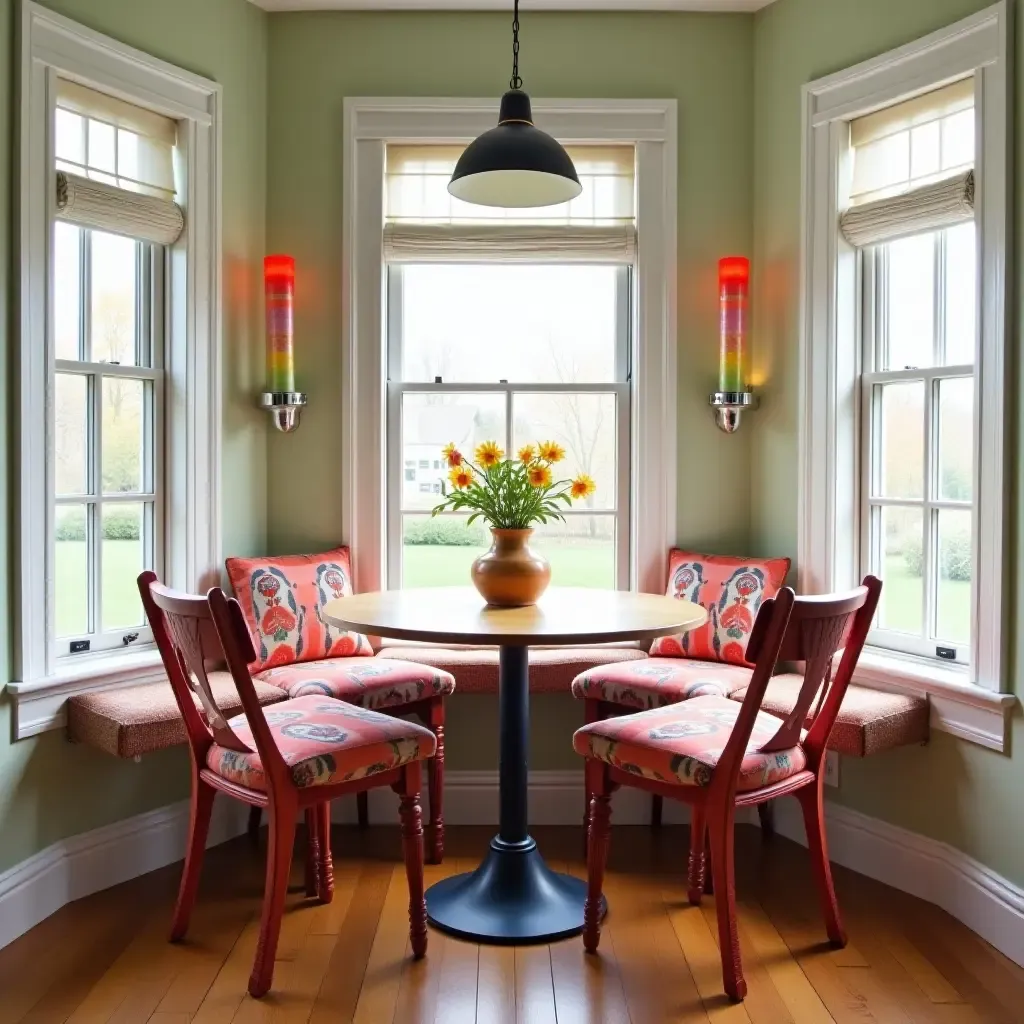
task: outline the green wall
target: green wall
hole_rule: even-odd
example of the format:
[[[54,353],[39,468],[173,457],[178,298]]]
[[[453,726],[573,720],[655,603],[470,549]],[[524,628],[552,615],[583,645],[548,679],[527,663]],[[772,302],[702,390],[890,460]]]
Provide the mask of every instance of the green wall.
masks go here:
[[[755,141],[755,361],[762,377],[762,407],[751,424],[752,540],[756,552],[795,555],[797,543],[798,331],[801,177],[801,86],[808,81],[842,69],[920,37],[989,5],[979,0],[778,0],[755,17],[754,137]],[[938,733],[925,749],[907,748],[861,761],[843,760],[840,789],[831,798],[860,811],[954,845],[1019,884],[1024,883],[1024,851],[1018,842],[1023,770],[1020,757],[1003,756]],[[1015,611],[1008,622],[1021,624],[1020,576],[1008,561]],[[1005,684],[1019,693],[1019,653]],[[1014,729],[1014,749],[1020,749],[1024,734],[1018,715]],[[1008,405],[1014,410],[1024,389],[1017,383]],[[1024,24],[1018,24],[1016,51],[1020,60]],[[1019,473],[1015,462],[1012,494],[1019,495]],[[1022,209],[1021,180],[1018,172],[1016,203]],[[1015,354],[1017,331],[1009,336]],[[1018,517],[1023,504],[1013,502]]]
[[[261,261],[265,246],[267,16],[244,0],[51,0],[44,5],[151,54],[223,84],[224,399],[223,430],[224,547],[229,552],[255,553],[266,548],[266,423],[253,404],[253,395],[262,388]],[[11,706],[0,693],[0,872],[63,837],[91,829],[188,796],[188,772],[184,749],[146,758],[141,765],[121,762],[92,750],[70,746],[59,731],[11,744]],[[0,455],[0,573],[8,589],[2,594],[3,605],[10,609],[14,443],[10,425],[14,375],[12,305],[12,203],[0,203],[0,339],[0,373],[5,374],[0,394],[0,423],[4,432]],[[17,54],[14,0],[0,0],[0,193],[12,195]],[[0,621],[0,682],[7,682],[10,660],[10,622],[5,614]]]

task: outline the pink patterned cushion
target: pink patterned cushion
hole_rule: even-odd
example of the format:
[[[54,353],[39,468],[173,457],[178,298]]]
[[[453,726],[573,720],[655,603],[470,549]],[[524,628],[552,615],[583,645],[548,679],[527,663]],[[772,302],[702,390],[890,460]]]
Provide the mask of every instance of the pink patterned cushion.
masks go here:
[[[649,779],[672,784],[705,786],[709,784],[742,706],[723,697],[705,696],[667,707],[610,719],[585,726],[575,733],[573,743],[576,752]],[[748,791],[777,783],[806,768],[806,758],[801,746],[769,754],[760,753],[757,748],[773,737],[781,725],[778,718],[759,711],[740,771],[737,790]]]
[[[325,622],[321,613],[326,602],[352,594],[349,548],[341,547],[323,554],[256,558],[228,558],[226,566],[233,590],[243,610],[258,651],[258,662],[252,666],[252,672],[271,667],[332,657],[373,656],[369,640],[361,634],[343,631]]]
[[[336,658],[271,668],[259,674],[258,679],[284,690],[291,698],[312,695],[325,695],[367,708],[393,707],[413,703],[430,697],[448,695],[455,690],[455,678],[446,671],[415,663],[377,658]]]
[[[649,658],[642,661],[606,665],[591,669],[577,676],[572,685],[572,694],[578,699],[597,699],[610,703],[640,709],[647,709],[676,703],[700,696],[727,696],[749,685],[752,669],[710,661],[699,661],[677,658]]]
[[[265,716],[275,743],[290,768],[295,786],[302,788],[356,780],[432,756],[437,742],[430,731],[418,725],[323,696],[304,696],[266,711]],[[254,752],[242,754],[213,743],[207,754],[207,767],[222,778],[252,789],[265,790],[265,773],[246,716],[240,715],[228,721],[234,732]]]
[[[773,598],[784,583],[791,564],[789,558],[761,559],[697,554],[674,549],[670,556],[668,595],[701,604],[709,614],[705,625],[681,635],[661,638],[655,641],[650,651],[651,657],[682,657],[749,666],[745,656],[747,643],[758,610],[765,599]]]

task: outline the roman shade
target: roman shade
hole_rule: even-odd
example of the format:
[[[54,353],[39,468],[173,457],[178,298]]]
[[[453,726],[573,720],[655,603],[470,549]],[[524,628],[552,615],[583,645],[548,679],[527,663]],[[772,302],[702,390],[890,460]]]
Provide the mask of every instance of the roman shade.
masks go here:
[[[386,155],[383,248],[385,261],[396,263],[409,262],[633,263],[636,252],[635,207],[635,149],[631,146],[597,146],[567,147],[584,188],[581,196],[565,204],[539,209],[489,209],[462,202],[448,194],[447,185],[463,147],[458,145],[388,145]]]

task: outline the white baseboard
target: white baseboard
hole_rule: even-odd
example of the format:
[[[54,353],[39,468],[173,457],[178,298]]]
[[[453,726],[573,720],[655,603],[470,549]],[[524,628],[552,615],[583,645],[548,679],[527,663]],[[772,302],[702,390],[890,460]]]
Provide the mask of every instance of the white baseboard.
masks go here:
[[[830,860],[941,907],[1019,965],[1024,966],[1024,890],[956,848],[830,802],[826,814]],[[776,810],[776,832],[803,845],[807,843],[801,814],[795,799],[779,800]]]
[[[1018,964],[1024,966],[1024,890],[953,847],[831,803],[826,810],[831,860],[942,907]],[[182,859],[188,827],[188,803],[182,802],[58,842],[0,875],[0,949],[69,902]],[[578,825],[582,819],[583,777],[580,771],[530,773],[530,822],[534,825]],[[445,790],[446,825],[492,825],[498,822],[497,772],[447,772]],[[208,846],[216,845],[245,832],[247,809],[234,801],[217,800]],[[622,789],[613,798],[613,825],[646,825],[650,819],[650,796],[637,790]],[[779,834],[805,845],[802,820],[795,800],[783,799],[777,805],[776,827]],[[387,789],[370,791],[371,823],[397,823],[397,797]],[[357,820],[354,798],[335,801],[332,818],[341,824]],[[665,824],[687,823],[688,809],[676,801],[664,801]],[[755,825],[758,817],[752,811],[738,819]]]
[[[188,834],[189,804],[183,801],[55,843],[0,875],[0,949],[70,902],[183,859]],[[235,800],[216,800],[207,846],[215,846],[246,831],[247,809]]]

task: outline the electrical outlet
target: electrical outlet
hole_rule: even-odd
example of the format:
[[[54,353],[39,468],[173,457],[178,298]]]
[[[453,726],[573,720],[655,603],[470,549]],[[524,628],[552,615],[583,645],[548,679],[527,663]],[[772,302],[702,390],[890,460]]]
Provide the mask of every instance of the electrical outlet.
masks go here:
[[[824,781],[825,785],[838,788],[840,784],[839,769],[840,762],[838,753],[830,750],[826,752]]]

